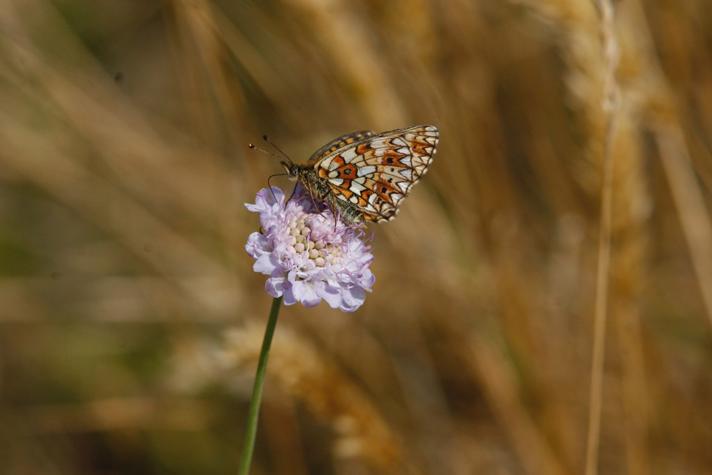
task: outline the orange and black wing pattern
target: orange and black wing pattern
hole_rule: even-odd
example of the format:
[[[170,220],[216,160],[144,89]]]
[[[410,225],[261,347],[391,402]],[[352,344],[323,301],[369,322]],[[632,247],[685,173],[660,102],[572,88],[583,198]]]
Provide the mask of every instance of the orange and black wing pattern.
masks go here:
[[[402,129],[398,129],[375,135],[365,132],[350,134],[335,140],[315,153],[312,158],[317,176],[326,180],[336,198],[356,206],[366,221],[381,222],[388,221],[394,218],[402,202],[414,184],[426,173],[436,151],[439,139],[438,128],[429,124]],[[356,137],[362,137],[349,143],[344,143]],[[369,134],[363,136],[357,134]]]

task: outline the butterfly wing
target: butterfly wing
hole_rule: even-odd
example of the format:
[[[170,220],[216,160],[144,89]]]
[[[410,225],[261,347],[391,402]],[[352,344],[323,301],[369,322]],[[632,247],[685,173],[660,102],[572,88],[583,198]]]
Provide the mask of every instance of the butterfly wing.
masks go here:
[[[356,206],[367,221],[381,222],[391,220],[397,213],[400,205],[414,184],[426,173],[435,153],[439,138],[438,128],[429,124],[402,129],[398,129],[367,137],[323,156],[314,166],[318,176],[326,180],[336,198]]]
[[[342,149],[374,135],[373,131],[362,130],[364,131],[357,131],[342,135],[327,143],[312,154],[307,163],[312,164],[317,162],[334,153],[336,153]]]

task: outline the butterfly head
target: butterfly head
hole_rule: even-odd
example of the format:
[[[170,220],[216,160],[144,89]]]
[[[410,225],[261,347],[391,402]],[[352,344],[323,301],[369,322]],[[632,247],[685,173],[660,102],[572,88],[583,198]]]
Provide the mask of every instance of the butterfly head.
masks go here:
[[[293,181],[297,179],[299,175],[299,166],[291,161],[280,161],[281,164],[285,172],[288,176]]]

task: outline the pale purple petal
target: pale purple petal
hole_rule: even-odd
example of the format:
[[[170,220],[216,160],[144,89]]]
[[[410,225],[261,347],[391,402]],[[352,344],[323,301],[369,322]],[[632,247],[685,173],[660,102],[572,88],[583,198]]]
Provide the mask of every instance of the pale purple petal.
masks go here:
[[[349,290],[343,293],[341,309],[347,312],[353,312],[361,306],[365,300],[366,293],[364,289],[360,287],[354,287]]]
[[[282,277],[273,277],[266,280],[265,289],[268,294],[275,298],[282,296],[284,293],[285,279]]]
[[[254,204],[249,203],[245,204],[246,208],[250,211],[260,213],[272,211],[275,207],[281,207],[284,198],[284,194],[282,190],[276,187],[272,187],[271,190],[268,188],[264,188],[257,193],[256,199]]]
[[[336,287],[329,285],[324,285],[322,289],[319,292],[320,297],[324,299],[330,307],[335,308],[339,308],[341,301],[341,295],[340,290]]]
[[[292,283],[286,282],[285,281],[284,286],[283,296],[284,298],[283,302],[287,305],[292,305],[298,302],[298,301],[293,291]]]
[[[361,275],[358,276],[356,280],[358,285],[363,288],[370,290],[375,283],[375,275],[369,270],[371,269],[366,268]]]
[[[252,232],[248,238],[245,248],[249,255],[255,258],[257,258],[262,254],[269,251],[268,247],[269,243],[268,239],[261,234],[257,232]]]
[[[312,307],[317,305],[321,300],[315,289],[318,284],[299,280],[292,284],[292,289],[297,300],[307,307]]]
[[[259,256],[255,262],[252,269],[256,272],[268,275],[272,275],[272,273],[280,267],[277,260],[274,255],[265,253]]]

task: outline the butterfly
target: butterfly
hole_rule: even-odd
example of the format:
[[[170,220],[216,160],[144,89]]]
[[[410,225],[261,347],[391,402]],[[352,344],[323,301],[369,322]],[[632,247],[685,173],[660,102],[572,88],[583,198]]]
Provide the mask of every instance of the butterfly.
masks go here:
[[[390,221],[397,215],[400,206],[412,187],[427,171],[433,159],[439,139],[439,129],[432,125],[421,125],[378,133],[367,131],[358,131],[343,135],[329,142],[313,153],[306,164],[295,163],[290,160],[281,162],[287,174],[298,181],[313,198],[326,204],[347,224]]]

